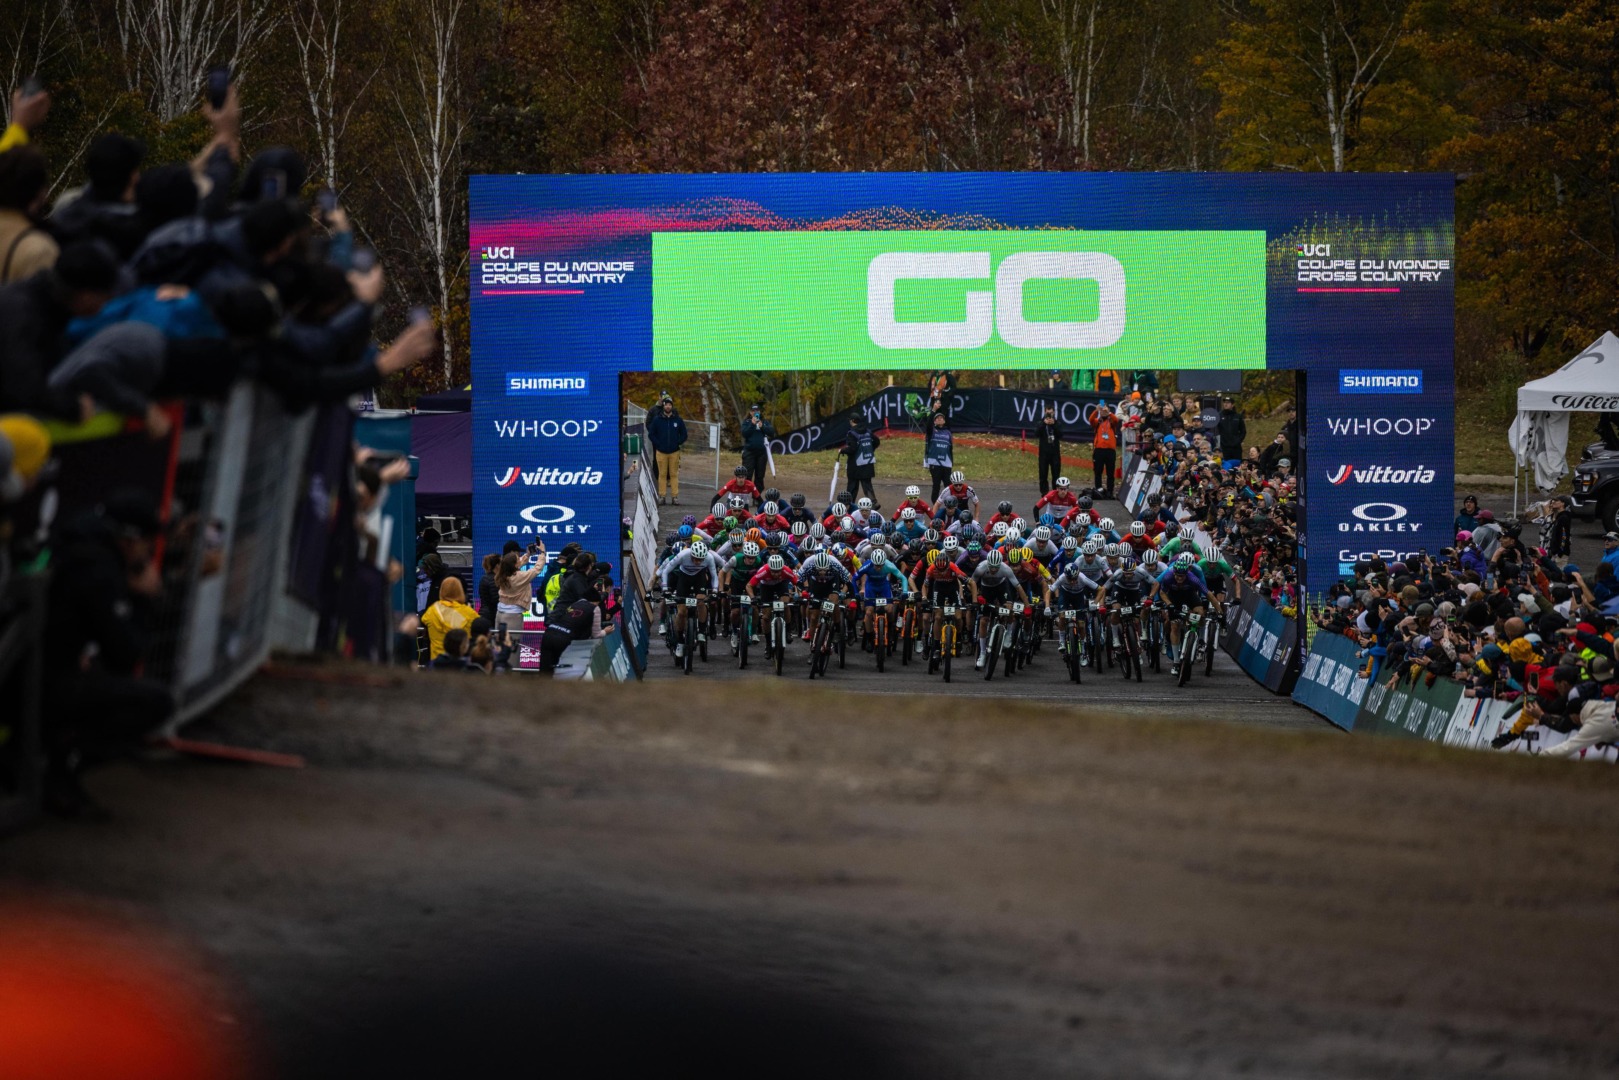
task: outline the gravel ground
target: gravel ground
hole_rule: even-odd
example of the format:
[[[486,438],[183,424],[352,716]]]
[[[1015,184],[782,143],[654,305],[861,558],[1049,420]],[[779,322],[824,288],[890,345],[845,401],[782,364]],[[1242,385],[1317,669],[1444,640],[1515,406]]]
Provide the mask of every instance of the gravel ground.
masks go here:
[[[536,1032],[550,1014],[531,1000],[555,969],[536,956],[562,946],[612,965],[648,964],[747,1001],[804,1000],[874,1026],[926,1077],[1607,1077],[1619,1066],[1619,973],[1605,934],[1619,914],[1619,868],[1606,837],[1619,805],[1608,770],[1381,741],[1110,715],[1004,701],[991,711],[941,697],[860,698],[799,684],[790,695],[695,680],[617,687],[408,675],[334,666],[261,677],[191,734],[306,755],[308,768],[287,771],[181,759],[117,766],[91,778],[117,817],[105,826],[46,824],[0,847],[0,895],[44,895],[188,940],[241,999],[218,1019],[256,1033],[286,1075],[317,1075],[308,1062],[317,1048],[366,1042],[378,1001],[459,993],[497,963],[532,975],[496,983]],[[625,1020],[625,1046],[645,1030]]]

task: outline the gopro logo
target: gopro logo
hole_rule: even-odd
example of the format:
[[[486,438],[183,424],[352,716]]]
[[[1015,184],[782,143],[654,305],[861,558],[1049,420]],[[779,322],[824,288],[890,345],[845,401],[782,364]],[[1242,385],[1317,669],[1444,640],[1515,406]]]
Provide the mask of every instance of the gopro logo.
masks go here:
[[[1423,389],[1423,372],[1419,369],[1352,370],[1340,369],[1339,392],[1345,394],[1420,394]]]

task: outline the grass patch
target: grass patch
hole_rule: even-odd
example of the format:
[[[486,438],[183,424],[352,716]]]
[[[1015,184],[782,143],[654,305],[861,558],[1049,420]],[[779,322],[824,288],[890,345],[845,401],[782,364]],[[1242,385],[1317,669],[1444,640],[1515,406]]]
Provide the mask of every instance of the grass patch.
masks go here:
[[[1017,437],[959,435],[953,458],[955,466],[966,474],[969,483],[981,486],[984,482],[1012,482],[1035,483],[1038,478],[1037,455],[1032,452],[1021,452]],[[930,474],[922,464],[923,440],[896,437],[884,440],[877,453],[877,472],[879,479],[925,484]],[[777,459],[778,469],[795,476],[806,475],[830,478],[837,451],[820,451]],[[1065,457],[1089,458],[1089,443],[1065,443]],[[961,439],[990,441],[1000,445],[985,447],[967,445]],[[1080,466],[1068,466],[1070,476],[1080,485]],[[846,462],[840,470],[840,477],[848,471]]]
[[[1511,477],[1516,466],[1506,435],[1516,415],[1517,390],[1528,378],[1516,365],[1503,362],[1476,374],[1458,374],[1455,413],[1455,469],[1458,474],[1479,474]],[[1582,447],[1596,439],[1597,413],[1574,413],[1569,416],[1568,461],[1571,470],[1578,463]],[[1559,488],[1567,490],[1567,477]]]

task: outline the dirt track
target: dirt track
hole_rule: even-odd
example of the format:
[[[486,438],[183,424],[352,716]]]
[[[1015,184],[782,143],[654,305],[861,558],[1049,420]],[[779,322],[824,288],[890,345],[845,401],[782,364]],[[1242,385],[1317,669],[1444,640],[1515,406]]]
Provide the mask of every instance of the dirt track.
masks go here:
[[[568,943],[676,966],[699,978],[826,999],[874,1020],[927,1063],[922,1075],[986,1077],[1600,1077],[1619,1068],[1619,966],[1611,932],[1619,912],[1619,867],[1611,843],[1619,802],[1612,771],[1355,739],[1187,723],[1127,722],[1009,704],[988,713],[942,700],[850,699],[803,690],[771,698],[752,686],[589,687],[400,676],[387,687],[262,678],[198,734],[308,755],[309,769],[289,771],[182,761],[113,768],[92,785],[119,814],[107,827],[48,825],[0,845],[0,888],[41,887],[187,936],[245,992],[248,1018],[284,1062],[322,1036],[342,1038],[354,1003],[384,984],[410,989],[442,978],[439,963]]]

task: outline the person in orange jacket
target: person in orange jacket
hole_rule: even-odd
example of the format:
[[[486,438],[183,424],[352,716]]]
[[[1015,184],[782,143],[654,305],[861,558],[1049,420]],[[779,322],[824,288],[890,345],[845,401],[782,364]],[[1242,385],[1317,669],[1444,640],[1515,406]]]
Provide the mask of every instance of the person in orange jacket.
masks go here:
[[[1120,426],[1116,414],[1105,404],[1099,404],[1093,427],[1093,463],[1094,479],[1093,490],[1096,497],[1110,499],[1114,498],[1114,478],[1120,434]]]

